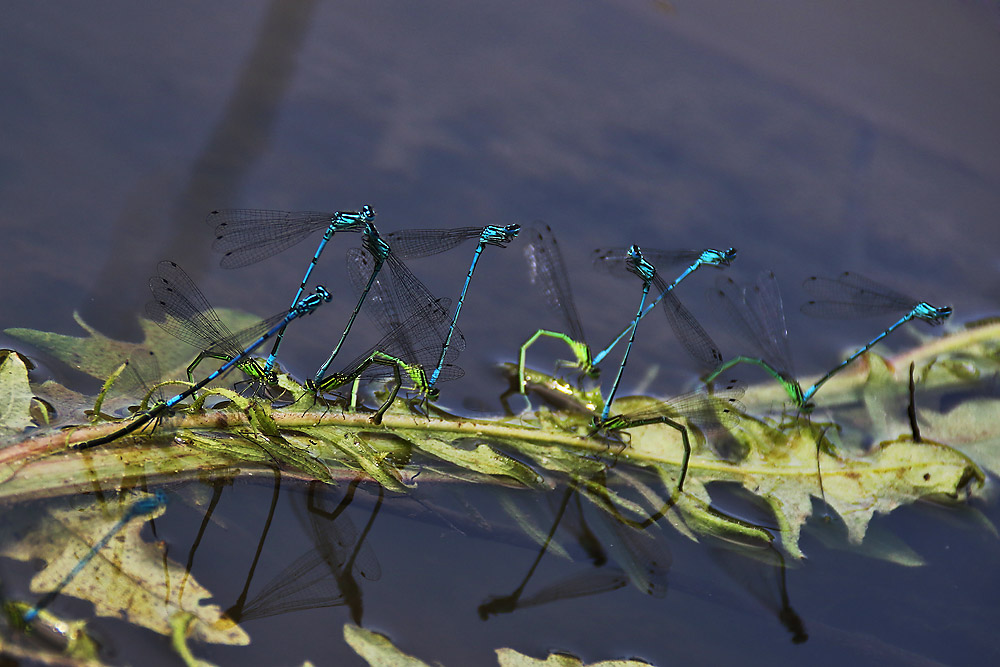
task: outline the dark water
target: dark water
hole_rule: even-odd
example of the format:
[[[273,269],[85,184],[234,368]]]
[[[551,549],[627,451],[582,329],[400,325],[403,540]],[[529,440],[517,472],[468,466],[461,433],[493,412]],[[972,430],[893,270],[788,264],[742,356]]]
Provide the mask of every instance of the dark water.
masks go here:
[[[584,258],[595,246],[641,243],[656,247],[739,247],[734,277],[774,269],[790,305],[801,302],[804,276],[856,269],[927,300],[954,305],[958,321],[994,313],[1000,296],[996,211],[1000,209],[1000,13],[991,2],[896,2],[876,4],[775,3],[751,8],[741,3],[450,3],[427,8],[401,2],[171,4],[170,8],[108,2],[85,10],[27,2],[8,7],[0,31],[0,209],[3,324],[76,334],[73,310],[110,335],[136,340],[147,278],[160,258],[175,259],[197,278],[213,302],[267,315],[285,308],[315,241],[245,270],[223,271],[212,254],[204,214],[215,207],[347,210],[373,203],[382,229],[497,224],[543,219],[555,227],[572,269],[579,310],[592,342],[608,339],[633,307],[634,296],[591,270]],[[409,652],[447,664],[491,664],[490,650],[507,645],[538,656],[557,647],[591,660],[636,654],[656,662],[805,662],[994,663],[997,540],[933,507],[917,506],[880,520],[925,556],[930,566],[909,571],[805,542],[809,563],[788,573],[787,594],[811,637],[798,645],[778,620],[777,584],[665,530],[673,561],[666,598],[646,597],[632,587],[480,621],[475,608],[488,597],[515,588],[534,557],[533,549],[464,537],[450,529],[381,511],[368,540],[380,563],[381,579],[362,583],[365,626],[387,632]],[[457,409],[495,411],[502,383],[490,369],[538,327],[558,324],[530,293],[518,252],[490,249],[481,263],[463,314],[465,378],[446,387],[444,401]],[[272,493],[267,486],[242,486],[226,493],[218,509],[231,529],[208,532],[194,571],[227,604],[239,594]],[[342,606],[248,622],[252,649],[203,648],[211,660],[294,663],[343,653],[338,630],[351,614]],[[800,374],[821,373],[877,324],[809,322],[787,307]],[[324,358],[351,305],[340,299],[300,325],[286,347],[290,369],[307,374]],[[304,492],[286,489],[257,575],[264,583],[311,544],[290,513]],[[669,335],[650,326],[638,340],[634,359],[661,365],[650,390],[674,394],[693,377]],[[458,253],[411,265],[437,294],[454,295],[469,258]],[[186,554],[201,516],[173,508],[164,523],[172,549]],[[713,332],[720,324],[697,298],[713,276],[697,276],[680,290]],[[337,243],[318,275],[340,297],[350,292],[335,259],[347,244]],[[349,509],[355,526],[364,526],[372,504]],[[574,573],[544,559],[537,576]],[[360,351],[374,334],[361,327],[351,341]],[[68,381],[81,381],[53,362],[50,371]]]

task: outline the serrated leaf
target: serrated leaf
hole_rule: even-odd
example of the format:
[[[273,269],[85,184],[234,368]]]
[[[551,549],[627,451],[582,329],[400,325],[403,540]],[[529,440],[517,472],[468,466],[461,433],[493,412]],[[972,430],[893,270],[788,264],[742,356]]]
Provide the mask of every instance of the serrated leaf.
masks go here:
[[[737,428],[727,435],[737,447],[719,448],[691,427],[692,455],[684,494],[676,495],[676,483],[683,451],[678,430],[655,424],[628,430],[621,444],[589,436],[589,416],[578,408],[560,412],[544,409],[498,420],[428,419],[399,400],[378,427],[362,413],[329,409],[308,398],[280,410],[222,389],[202,392],[202,397],[220,393],[231,399],[227,410],[200,413],[199,403],[160,424],[154,434],[156,442],[171,436],[173,447],[141,448],[149,435],[137,434],[111,445],[115,455],[105,456],[105,450],[64,453],[68,444],[111,433],[115,425],[108,424],[37,438],[0,451],[0,465],[8,481],[0,486],[0,498],[65,494],[95,478],[112,482],[123,474],[188,474],[230,465],[249,470],[278,467],[283,474],[327,481],[355,478],[362,472],[392,491],[406,493],[415,478],[503,484],[537,485],[564,476],[584,482],[590,494],[602,495],[604,511],[639,514],[644,508],[612,489],[601,490],[601,476],[612,460],[620,469],[651,470],[662,486],[640,490],[655,515],[658,506],[669,507],[666,517],[687,536],[710,535],[739,542],[756,541],[776,531],[787,553],[799,557],[799,533],[818,500],[842,518],[849,541],[860,544],[872,516],[931,494],[958,496],[977,486],[984,475],[970,459],[944,445],[897,440],[863,450],[834,447],[826,435],[840,433],[839,442],[871,443],[853,422],[859,397],[867,404],[869,417],[887,437],[909,430],[898,404],[905,395],[905,380],[896,379],[898,365],[870,354],[850,373],[824,386],[824,398],[834,405],[852,403],[852,411],[823,408],[822,415],[838,423],[816,424],[790,411],[773,420],[744,413]],[[715,511],[706,487],[713,482],[737,482],[771,506],[778,528],[766,531]],[[912,357],[919,362],[917,375],[938,387],[955,385],[955,376],[944,363],[944,354],[965,354],[986,369],[996,362],[954,348],[951,338],[937,339]],[[956,442],[963,430],[976,442],[991,442],[1000,419],[982,420],[980,405],[966,416],[952,410]],[[995,354],[997,346],[979,331],[974,342],[964,333],[956,337],[985,354]],[[622,398],[615,405],[626,410],[651,404],[649,397]],[[918,409],[919,418],[931,433],[940,422],[934,413]],[[293,397],[308,393],[285,375],[280,380]],[[533,372],[533,382],[542,382],[545,376]],[[760,404],[755,387],[750,404]],[[48,480],[64,480],[58,487]]]
[[[217,605],[202,604],[211,594],[183,570],[182,566],[167,559],[159,546],[142,540],[139,534],[145,522],[137,518],[127,523],[109,543],[95,555],[65,587],[61,593],[93,602],[96,615],[116,617],[165,635],[171,635],[170,618],[176,612],[189,612],[199,620],[193,626],[193,636],[201,641],[233,645],[247,645],[250,639],[239,626],[220,627],[221,611]],[[19,560],[41,559],[47,566],[33,578],[30,589],[38,594],[52,590],[117,523],[136,497],[131,495],[113,503],[96,503],[84,508],[55,508],[36,526],[29,530],[13,521],[5,522],[0,541],[1,554]],[[146,519],[162,514],[162,509]]]
[[[344,639],[358,655],[368,662],[370,667],[431,667],[428,663],[406,654],[395,647],[386,636],[350,624],[344,624]],[[551,654],[544,660],[534,659],[508,648],[496,649],[497,660],[500,667],[650,667],[650,663],[633,659],[627,660],[608,660],[584,666],[580,659],[566,654]]]
[[[144,340],[138,344],[115,340],[107,337],[86,323],[78,313],[73,313],[74,320],[89,335],[82,337],[77,337],[23,328],[11,328],[4,330],[7,335],[26,342],[49,354],[70,366],[102,381],[120,364],[139,348],[153,351],[157,356],[162,370],[172,377],[181,377],[188,364],[194,359],[198,352],[194,347],[180,341],[159,327],[153,321],[142,318],[138,320],[144,334]],[[226,309],[217,309],[220,319],[233,330],[237,331],[258,321],[256,317],[243,312]]]

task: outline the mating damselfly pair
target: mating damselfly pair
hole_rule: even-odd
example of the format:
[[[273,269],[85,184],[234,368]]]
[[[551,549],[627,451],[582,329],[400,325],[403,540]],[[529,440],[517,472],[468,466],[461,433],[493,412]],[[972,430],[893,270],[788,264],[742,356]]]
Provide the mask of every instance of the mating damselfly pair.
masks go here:
[[[830,379],[896,329],[915,318],[933,325],[941,323],[951,315],[951,307],[939,307],[911,298],[857,274],[846,272],[834,278],[809,277],[803,287],[813,298],[801,307],[805,314],[816,317],[858,317],[897,313],[900,318],[804,390],[792,372],[782,303],[773,272],[764,273],[753,286],[741,287],[729,278],[721,277],[708,295],[712,306],[727,313],[741,338],[756,350],[759,356],[739,355],[726,360],[710,336],[673,292],[682,281],[703,266],[728,267],[735,258],[737,250],[665,251],[631,247],[595,251],[594,266],[613,275],[638,277],[642,284],[636,315],[608,346],[594,356],[585,340],[562,255],[551,228],[539,225],[528,230],[524,252],[530,278],[542,293],[549,309],[559,315],[565,327],[562,331],[539,329],[520,349],[516,382],[520,393],[526,393],[526,355],[528,348],[544,336],[566,342],[576,359],[557,362],[557,366],[574,368],[583,376],[594,379],[599,376],[599,365],[620,340],[630,337],[610,391],[602,407],[596,404],[593,433],[615,431],[658,422],[680,430],[685,450],[677,487],[682,488],[691,449],[685,428],[678,419],[702,427],[713,424],[732,425],[739,417],[734,405],[742,392],[741,384],[729,381],[721,388],[712,387],[719,376],[741,362],[760,366],[781,383],[795,407],[803,414],[812,411],[814,394]],[[680,345],[694,360],[707,387],[637,413],[612,415],[611,410],[640,321],[660,303]],[[684,267],[675,281],[668,283],[658,273],[658,267]],[[656,287],[657,297],[648,303],[651,287]]]
[[[466,344],[456,324],[481,255],[487,245],[504,247],[517,237],[519,225],[407,230],[381,236],[374,223],[375,209],[366,205],[358,211],[332,213],[267,211],[255,209],[214,210],[207,218],[216,232],[215,248],[223,254],[222,267],[235,268],[258,262],[294,245],[319,229],[326,230],[297,289],[290,310],[236,332],[229,329],[186,273],[175,262],[163,261],[149,284],[154,298],[147,305],[146,314],[166,331],[201,350],[187,371],[189,387],[173,397],[156,403],[119,430],[76,446],[86,448],[106,443],[140,429],[236,366],[264,390],[277,382],[274,365],[288,324],[333,298],[322,285],[303,298],[311,276],[325,248],[337,231],[362,233],[362,249],[351,249],[347,256],[348,277],[360,296],[333,351],[305,386],[318,397],[346,385],[353,385],[352,405],[356,403],[359,383],[392,375],[395,381],[392,392],[372,417],[377,424],[396,396],[405,378],[426,400],[438,397],[437,382],[460,377],[463,371],[451,363]],[[403,259],[439,254],[476,238],[478,242],[453,315],[449,314],[451,301],[434,297],[404,264]],[[363,306],[385,337],[342,370],[328,373]],[[224,365],[200,381],[194,382],[193,369],[206,358],[221,359]],[[271,337],[275,342],[263,365],[250,356]]]

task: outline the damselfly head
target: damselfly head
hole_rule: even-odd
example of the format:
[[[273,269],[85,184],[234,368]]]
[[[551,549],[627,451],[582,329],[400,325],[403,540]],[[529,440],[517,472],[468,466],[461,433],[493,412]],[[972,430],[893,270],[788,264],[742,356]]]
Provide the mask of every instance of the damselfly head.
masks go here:
[[[521,228],[519,224],[511,224],[504,226],[499,226],[489,225],[484,227],[480,237],[481,242],[500,247],[504,247],[516,238]]]
[[[921,302],[913,310],[914,316],[927,322],[932,325],[941,325],[944,321],[950,317],[953,311],[952,307],[937,307],[925,302]]]
[[[649,283],[656,277],[656,268],[643,257],[640,247],[634,244],[627,250],[626,261],[626,268],[632,273],[643,280],[644,282]]]
[[[724,251],[713,249],[707,249],[702,252],[698,260],[703,264],[724,268],[729,266],[735,257],[737,252],[735,248],[730,248]]]

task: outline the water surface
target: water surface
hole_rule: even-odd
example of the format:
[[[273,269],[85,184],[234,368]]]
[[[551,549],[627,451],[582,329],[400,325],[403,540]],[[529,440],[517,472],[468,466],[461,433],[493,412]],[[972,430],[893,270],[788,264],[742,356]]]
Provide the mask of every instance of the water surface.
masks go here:
[[[821,373],[881,323],[809,321],[797,314],[803,277],[854,269],[936,303],[953,304],[958,322],[995,312],[1000,293],[996,215],[1000,207],[1000,88],[998,10],[989,2],[868,4],[625,2],[415,6],[406,2],[174,3],[168,8],[109,1],[82,11],[55,4],[21,3],[8,8],[1,30],[0,255],[2,324],[75,334],[74,309],[109,335],[135,340],[148,277],[159,259],[174,259],[194,275],[214,303],[267,315],[285,308],[315,241],[244,270],[219,270],[203,215],[215,207],[348,210],[371,202],[383,230],[546,221],[559,233],[588,335],[598,344],[616,333],[638,294],[592,271],[585,259],[595,246],[640,243],[655,247],[738,247],[737,278],[773,268],[782,284],[800,374]],[[364,625],[390,634],[407,652],[448,665],[491,663],[491,649],[507,645],[537,656],[561,648],[591,660],[635,654],[653,661],[841,664],[845,661],[990,663],[997,612],[996,540],[931,506],[916,506],[879,519],[926,557],[928,567],[907,570],[805,541],[808,563],[788,573],[787,590],[810,635],[802,644],[777,620],[776,586],[667,530],[663,536],[673,556],[668,595],[656,599],[631,588],[480,620],[475,608],[485,599],[516,586],[535,554],[529,547],[479,539],[385,510],[368,538],[383,575],[364,584]],[[496,412],[503,383],[491,369],[538,327],[558,325],[531,293],[517,249],[490,249],[481,263],[461,320],[470,349],[460,358],[467,377],[446,387],[443,402],[456,409]],[[338,629],[351,615],[344,606],[254,620],[252,649],[204,648],[202,654],[221,663],[346,660]],[[208,533],[194,570],[225,602],[239,595],[272,491],[265,483],[228,490],[218,510],[229,528]],[[317,275],[339,298],[296,328],[283,360],[295,373],[307,374],[325,357],[353,302],[337,257],[349,246],[339,238]],[[693,370],[660,322],[641,331],[626,391],[655,369],[649,391],[674,394],[693,382]],[[309,548],[309,537],[289,515],[305,490],[290,491],[282,498],[258,575],[264,582]],[[469,257],[460,252],[411,265],[437,295],[455,297]],[[715,276],[701,274],[678,290],[722,343],[734,344],[699,297]],[[201,515],[173,508],[165,520],[173,553],[187,553]],[[579,560],[565,567],[543,559],[540,574],[565,575],[590,566]],[[40,358],[54,377],[94,389],[58,363]],[[362,322],[345,354],[366,348],[374,330]],[[139,634],[136,651],[166,652],[164,643]],[[371,504],[350,509],[355,526],[364,526]],[[899,350],[915,340],[900,332],[889,344]]]

